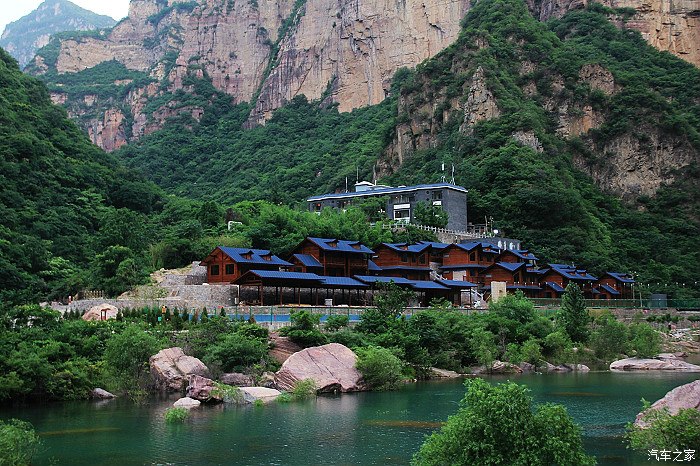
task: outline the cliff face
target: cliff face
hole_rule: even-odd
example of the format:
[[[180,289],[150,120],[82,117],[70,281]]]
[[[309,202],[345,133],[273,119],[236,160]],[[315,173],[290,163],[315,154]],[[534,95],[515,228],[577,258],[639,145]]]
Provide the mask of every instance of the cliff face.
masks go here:
[[[20,67],[24,67],[34,56],[37,50],[47,44],[51,35],[59,32],[72,31],[89,31],[113,26],[116,22],[110,16],[99,15],[84,9],[66,0],[46,0],[34,11],[18,20],[7,25],[0,39],[0,46],[8,51],[18,62]]]
[[[589,175],[602,189],[630,202],[655,195],[660,188],[692,175],[692,170],[700,161],[700,137],[694,119],[685,120],[683,114],[698,112],[700,74],[690,66],[679,61],[675,66],[655,51],[647,49],[614,49],[624,42],[624,33],[609,25],[603,34],[610,38],[604,45],[612,50],[578,49],[576,45],[565,43],[571,33],[581,40],[580,24],[593,24],[594,13],[581,12],[581,16],[554,26],[564,41],[544,29],[536,40],[528,33],[531,43],[521,39],[514,25],[505,42],[494,33],[477,32],[435,57],[429,70],[420,70],[410,83],[404,86],[398,101],[398,122],[394,139],[376,165],[375,174],[386,176],[402,170],[403,165],[424,166],[438,153],[449,160],[465,150],[464,157],[477,157],[487,147],[503,147],[514,141],[548,157],[569,152],[575,166]],[[617,73],[624,75],[621,83],[616,78]],[[444,148],[447,140],[452,150]]]
[[[104,37],[86,37],[62,40],[55,45],[54,58],[42,50],[31,67],[51,84],[55,77],[85,72],[105,62],[116,61],[133,71],[147,74],[160,85],[134,89],[127,82],[122,99],[93,97],[87,106],[81,94],[77,100],[64,86],[52,88],[56,102],[63,102],[89,133],[93,141],[107,150],[112,150],[161,126],[168,108],[154,109],[147,105],[150,101],[183,91],[192,93],[191,78],[210,80],[215,88],[231,96],[233,103],[255,102],[249,124],[263,123],[275,109],[301,93],[312,99],[326,98],[327,103],[336,102],[342,111],[381,102],[387,94],[393,73],[400,67],[412,67],[435,54],[454,41],[460,28],[459,22],[468,8],[468,0],[427,3],[411,0],[397,3],[384,0],[309,0],[305,3],[286,0],[201,0],[197,2],[146,0],[132,0],[128,16]],[[178,107],[169,102],[170,109]]]
[[[650,44],[660,50],[668,51],[696,66],[700,66],[700,0],[601,0],[597,2],[612,8],[629,8],[636,11],[627,22],[617,24],[621,27],[639,31]],[[543,21],[553,18],[559,18],[572,9],[585,8],[590,0],[527,0],[530,9],[537,18]]]

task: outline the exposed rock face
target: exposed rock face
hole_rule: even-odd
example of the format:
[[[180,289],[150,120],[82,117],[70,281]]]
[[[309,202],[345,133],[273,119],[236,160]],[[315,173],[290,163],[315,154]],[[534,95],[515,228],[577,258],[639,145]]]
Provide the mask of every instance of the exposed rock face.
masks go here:
[[[164,391],[175,392],[180,392],[184,390],[188,383],[187,378],[190,374],[205,377],[209,374],[208,368],[197,358],[185,355],[182,348],[176,347],[161,350],[161,351],[149,359],[150,370],[155,382],[156,388]]]
[[[179,399],[172,405],[175,407],[181,407],[187,409],[192,409],[200,406],[201,402],[198,400],[188,397],[184,397]]]
[[[651,45],[661,50],[668,51],[700,67],[700,0],[603,0],[598,3],[615,8],[632,8],[636,10],[636,14],[629,20],[625,22],[619,21],[620,27],[638,30]],[[530,9],[537,18],[543,21],[553,18],[559,18],[572,9],[584,8],[589,4],[589,0],[546,0],[539,2],[532,0],[526,0]]]
[[[83,320],[88,321],[106,320],[111,319],[115,319],[118,313],[118,308],[109,304],[105,303],[103,304],[94,306],[87,311],[82,317]]]
[[[364,389],[360,372],[355,367],[357,357],[349,348],[337,343],[331,343],[322,346],[307,348],[290,356],[284,363],[281,368],[276,374],[276,382],[279,389],[288,391],[292,389],[296,382],[308,379],[314,380],[318,393],[337,391],[344,392],[359,391]]]
[[[214,381],[208,378],[197,375],[188,375],[187,380],[188,384],[186,393],[189,398],[205,402],[214,400],[215,401],[222,401],[222,396],[216,393],[216,386],[214,385]]]
[[[239,373],[226,373],[221,375],[219,379],[221,383],[233,386],[243,387],[254,386],[254,381],[253,377],[245,374]]]
[[[253,403],[258,400],[260,400],[266,403],[273,401],[282,393],[275,389],[263,387],[242,387],[241,391],[243,395],[243,401],[247,403]]]
[[[143,72],[162,82],[157,92],[143,88],[132,89],[125,101],[101,101],[99,115],[83,125],[89,128],[92,141],[109,151],[121,147],[126,139],[137,138],[160,127],[166,118],[156,112],[145,114],[142,100],[148,101],[158,95],[192,90],[185,80],[189,76],[210,79],[215,88],[231,95],[234,103],[249,102],[257,98],[249,124],[263,123],[273,111],[297,95],[338,103],[341,111],[381,102],[387,95],[393,74],[399,67],[412,67],[437,53],[454,41],[460,29],[459,23],[469,7],[469,0],[446,0],[442,2],[367,0],[354,1],[308,0],[296,10],[293,0],[230,1],[198,0],[197,6],[175,0],[132,0],[128,16],[103,37],[63,39],[54,67],[58,73],[75,73],[115,59],[131,70]],[[89,113],[85,102],[66,102],[73,117]],[[43,57],[36,57],[33,72],[40,74],[50,69]],[[278,37],[279,30],[284,30],[284,37]]]
[[[291,355],[302,350],[304,348],[293,342],[287,337],[280,336],[276,331],[269,334],[269,342],[273,345],[269,352],[270,356],[280,363],[284,363]]]
[[[675,415],[682,409],[696,409],[700,410],[700,379],[696,381],[677,387],[667,393],[664,397],[652,404],[650,408],[637,415],[635,421],[635,425],[646,428],[647,424],[643,418],[652,410],[656,410],[667,409],[670,415]]]
[[[700,366],[688,363],[678,359],[652,359],[628,358],[612,362],[610,366],[610,371],[638,371],[655,370],[668,371],[691,372],[700,372]]]
[[[90,394],[91,398],[96,399],[112,399],[117,397],[113,394],[101,388],[96,388],[92,390]]]
[[[500,111],[497,106],[495,98],[487,86],[483,67],[478,67],[472,79],[471,85],[469,89],[466,103],[464,107],[464,119],[459,131],[466,134],[471,134],[473,126],[480,121],[489,120],[500,116]]]

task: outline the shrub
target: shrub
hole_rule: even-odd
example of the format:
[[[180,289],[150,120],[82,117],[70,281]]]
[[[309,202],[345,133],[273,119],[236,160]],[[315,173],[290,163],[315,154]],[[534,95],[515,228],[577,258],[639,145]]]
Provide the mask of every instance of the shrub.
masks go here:
[[[357,369],[362,373],[365,382],[371,389],[378,390],[391,390],[397,388],[402,379],[402,363],[390,350],[381,347],[372,346],[356,350],[358,357],[356,364]]]
[[[504,464],[551,465],[595,465],[595,459],[585,454],[583,447],[580,427],[576,425],[562,405],[544,404],[533,409],[533,401],[526,387],[511,382],[497,385],[492,385],[481,379],[473,379],[465,382],[467,392],[457,413],[449,417],[447,422],[442,428],[427,439],[413,459],[413,465],[495,465]]]
[[[644,413],[642,419],[648,425],[644,428],[636,426],[632,423],[628,424],[626,436],[631,448],[641,451],[647,451],[651,449],[660,449],[676,451],[682,451],[686,449],[696,449],[700,443],[700,412],[696,409],[681,409],[676,415],[671,415],[667,408],[661,409],[649,409],[650,404],[642,399]]]
[[[320,321],[320,315],[313,314],[306,310],[302,310],[291,314],[291,325],[280,330],[280,334],[288,337],[294,342],[303,347],[317,346],[327,343],[327,337],[318,330],[318,326]]]
[[[117,385],[128,392],[134,392],[145,387],[149,376],[147,363],[150,357],[161,349],[161,343],[152,335],[136,324],[130,324],[122,333],[114,336],[107,342],[104,357],[108,369],[116,378]]]
[[[11,419],[7,421],[0,420],[0,464],[10,466],[31,464],[32,457],[36,454],[41,444],[41,440],[34,430],[30,423],[16,419]]]
[[[346,315],[332,315],[327,318],[325,324],[325,328],[329,331],[334,332],[344,328],[348,327],[349,323],[349,317]]]
[[[179,423],[183,423],[187,419],[189,415],[189,411],[187,409],[180,407],[174,407],[166,410],[165,415],[165,421],[170,424]]]
[[[521,350],[522,357],[524,361],[530,363],[534,365],[539,365],[542,360],[541,348],[539,343],[534,339],[530,339],[523,344]]]
[[[211,392],[212,396],[216,396],[221,398],[223,402],[228,403],[242,404],[244,401],[244,397],[242,392],[239,387],[229,385],[217,382],[213,382],[215,387]]]
[[[229,372],[234,371],[239,372],[264,360],[267,355],[268,349],[267,342],[256,339],[251,339],[237,333],[233,333],[226,336],[220,341],[213,345],[209,346],[206,353],[203,357],[203,362],[208,365],[211,364],[218,367],[225,372]]]
[[[661,349],[661,339],[659,333],[649,325],[645,323],[632,324],[629,329],[630,333],[630,346],[636,353],[636,357],[641,358],[652,358],[657,356]]]
[[[589,326],[591,319],[585,306],[583,294],[578,286],[572,282],[567,286],[563,296],[561,309],[558,314],[558,323],[562,329],[566,332],[572,341],[585,343],[588,339],[589,333]]]
[[[304,400],[316,396],[317,391],[316,382],[312,379],[304,379],[296,382],[290,393],[294,400]]]
[[[592,333],[590,339],[590,346],[597,357],[609,361],[615,359],[621,354],[627,352],[628,340],[628,333],[627,328],[623,323],[618,321],[611,314],[605,314],[596,319],[596,327]]]

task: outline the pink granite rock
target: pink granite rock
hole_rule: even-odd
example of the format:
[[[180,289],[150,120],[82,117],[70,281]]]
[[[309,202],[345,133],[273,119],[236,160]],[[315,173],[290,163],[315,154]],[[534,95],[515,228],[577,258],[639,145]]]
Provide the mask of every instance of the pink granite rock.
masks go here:
[[[150,369],[152,375],[157,389],[172,392],[181,392],[187,387],[187,375],[197,375],[205,377],[209,375],[208,368],[197,358],[185,355],[182,348],[176,347],[161,350],[161,351],[149,359]]]
[[[118,312],[118,308],[110,304],[104,303],[91,307],[84,315],[83,313],[82,319],[86,321],[95,321],[113,319],[117,317]]]
[[[216,393],[217,391],[214,381],[208,378],[197,375],[189,375],[188,377],[187,397],[204,402],[213,401],[222,401],[223,397],[221,393]]]
[[[652,404],[650,408],[637,415],[635,425],[646,428],[647,424],[643,419],[646,414],[651,410],[667,409],[671,415],[677,414],[680,409],[686,409],[690,408],[700,410],[700,379],[696,381],[677,387],[667,393],[664,397]]]
[[[275,380],[278,387],[282,390],[290,391],[297,381],[308,379],[314,380],[318,393],[336,391],[345,392],[360,391],[365,389],[362,380],[362,375],[355,367],[357,357],[352,350],[338,343],[332,343],[321,346],[308,348],[293,354],[285,361],[280,370],[276,373]]]
[[[667,371],[690,372],[700,372],[700,367],[675,358],[669,359],[653,359],[631,358],[621,359],[610,364],[610,371],[635,371],[658,370]]]

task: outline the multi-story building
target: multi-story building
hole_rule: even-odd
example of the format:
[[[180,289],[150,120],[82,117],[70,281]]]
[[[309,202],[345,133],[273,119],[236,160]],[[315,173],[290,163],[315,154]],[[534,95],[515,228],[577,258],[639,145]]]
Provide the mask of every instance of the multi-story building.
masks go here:
[[[448,214],[447,229],[457,231],[467,231],[467,188],[447,183],[426,184],[413,186],[405,186],[393,187],[381,185],[375,185],[365,181],[355,184],[355,192],[333,193],[314,196],[307,199],[310,211],[319,213],[325,208],[345,209],[355,202],[371,198],[386,197],[386,204],[385,215],[390,219],[401,222],[410,223],[415,221],[415,208],[420,203],[440,207]]]

